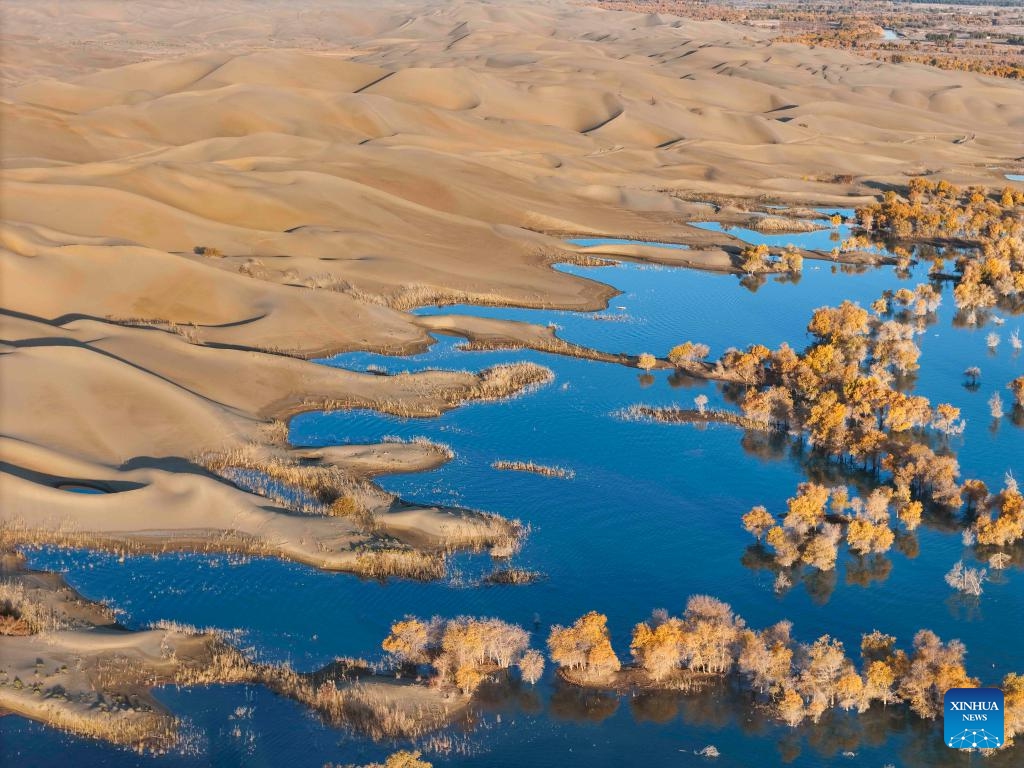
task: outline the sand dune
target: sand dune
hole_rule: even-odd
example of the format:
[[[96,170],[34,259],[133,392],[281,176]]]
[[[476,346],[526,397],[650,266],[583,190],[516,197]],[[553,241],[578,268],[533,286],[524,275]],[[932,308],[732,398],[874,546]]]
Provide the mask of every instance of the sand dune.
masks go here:
[[[295,521],[264,509],[259,498],[196,470],[192,457],[262,441],[260,426],[321,402],[430,414],[480,395],[485,377],[463,372],[384,378],[317,366],[302,359],[341,350],[413,351],[430,343],[429,331],[462,334],[477,344],[524,346],[627,363],[630,359],[571,347],[538,327],[412,317],[405,311],[420,304],[462,302],[599,309],[614,292],[605,286],[551,270],[552,262],[607,256],[730,271],[739,244],[730,237],[685,226],[711,209],[680,198],[697,193],[808,204],[856,204],[886,184],[926,170],[957,182],[1000,183],[999,168],[1021,153],[1024,89],[1020,83],[918,66],[874,63],[837,50],[773,43],[768,32],[664,16],[600,11],[557,0],[529,3],[400,1],[373,5],[327,0],[303,4],[233,0],[146,4],[93,0],[11,0],[4,7],[1,152],[3,429],[12,465],[25,469],[43,449],[49,462],[86,462],[69,475],[104,472],[108,482],[140,483],[137,493],[166,516],[182,539],[201,526],[240,539],[281,525],[289,556],[323,564],[295,541],[324,542],[334,558],[357,535],[338,520]],[[95,506],[128,538],[135,522],[118,516],[123,494],[86,499],[53,489],[54,472],[22,474],[5,489],[10,520],[48,514],[51,528],[87,519]],[[420,467],[434,458],[411,449],[402,457],[339,447],[318,455],[355,476]],[[687,242],[689,252],[634,246],[580,250],[564,245],[570,233]],[[444,518],[398,509],[391,526],[409,540],[441,541]],[[157,475],[131,479],[141,462]],[[829,182],[833,174],[853,174],[851,183]]]

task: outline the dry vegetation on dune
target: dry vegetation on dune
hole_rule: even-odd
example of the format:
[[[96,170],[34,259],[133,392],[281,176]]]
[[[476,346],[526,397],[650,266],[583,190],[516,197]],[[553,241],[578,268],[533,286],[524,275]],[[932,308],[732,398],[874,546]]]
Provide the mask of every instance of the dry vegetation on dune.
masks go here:
[[[564,342],[551,329],[411,314],[419,305],[463,303],[602,311],[615,290],[555,269],[556,262],[595,265],[622,258],[752,274],[800,271],[801,253],[743,249],[730,236],[685,226],[714,212],[731,225],[751,221],[764,231],[804,231],[808,205],[860,205],[865,229],[901,238],[935,233],[984,243],[957,275],[957,300],[968,313],[1019,294],[1019,200],[972,194],[1017,162],[1024,111],[1019,82],[871,60],[840,49],[852,35],[827,36],[811,47],[777,41],[773,32],[732,24],[629,12],[612,13],[561,0],[527,4],[401,0],[382,8],[353,0],[330,2],[205,0],[134,4],[130,14],[112,0],[7,0],[0,56],[2,100],[0,384],[0,547],[51,544],[131,551],[245,552],[373,577],[442,578],[452,549],[488,549],[499,558],[513,553],[526,527],[489,514],[406,504],[373,484],[374,475],[434,467],[449,454],[426,445],[290,447],[285,419],[303,410],[368,409],[403,417],[431,417],[470,403],[515,397],[553,380],[550,369],[524,362],[475,372],[359,373],[309,362],[345,350],[403,354],[426,349],[434,332],[463,335],[475,349],[516,346],[643,368],[668,367],[745,386],[744,415],[669,413],[671,419],[746,420],[799,433],[838,462],[892,463],[897,500],[905,518],[915,495],[955,499],[954,466],[920,447],[901,449],[890,433],[954,427],[957,414],[899,395],[889,375],[916,362],[904,328],[882,310],[876,324],[847,306],[816,317],[816,342],[805,355],[753,346],[709,363],[698,345],[679,345],[668,357],[612,355]],[[308,674],[253,664],[215,635],[168,627],[127,633],[94,606],[45,598],[66,588],[24,573],[0,579],[1,704],[12,711],[117,743],[162,745],[173,739],[175,723],[147,694],[152,685],[260,681],[338,721],[380,737],[409,736],[450,720],[484,678],[517,665],[524,680],[538,679],[544,663],[519,629],[493,620],[409,621],[387,641],[408,666],[433,669],[431,686],[384,681],[338,669]],[[1019,494],[971,487],[984,513],[974,525],[979,540],[1004,544],[1022,538]],[[690,251],[574,249],[562,238],[605,233],[692,245]],[[823,553],[824,523],[773,535],[784,554]],[[934,169],[958,185],[954,201],[944,188],[919,186],[871,205],[881,185],[902,191],[908,176]],[[795,715],[818,707],[815,691],[776,689]],[[526,583],[538,574],[511,567],[493,572],[490,583]],[[613,676],[616,661],[598,641],[598,670]],[[506,468],[561,475],[565,470],[512,461]],[[923,291],[890,299],[927,307],[933,298]],[[57,489],[70,484],[103,489],[91,497]],[[604,624],[591,616],[583,634],[600,639]],[[793,206],[785,217],[769,213],[769,202]],[[885,430],[869,430],[870,416],[889,421]]]
[[[429,331],[460,336],[467,339],[459,348],[468,351],[484,351],[500,349],[528,349],[577,358],[633,366],[637,360],[635,355],[609,353],[565,341],[557,336],[554,328],[516,321],[456,315],[429,315],[419,319],[420,326]]]
[[[553,379],[553,372],[544,366],[525,362],[497,365],[475,374],[463,384],[430,392],[413,387],[411,395],[402,399],[372,398],[357,396],[342,398],[307,399],[294,408],[294,412],[314,410],[330,411],[366,408],[396,416],[419,418],[437,416],[448,410],[468,402],[501,400],[527,393],[532,389],[548,383]],[[389,377],[399,383],[406,379],[413,381],[422,374],[408,374],[403,373]]]
[[[480,683],[517,665],[525,681],[536,682],[543,670],[543,656],[528,648],[528,632],[495,619],[407,620],[397,622],[382,646],[400,668],[386,675],[361,660],[339,660],[313,672],[299,672],[286,665],[261,664],[244,657],[223,635],[163,621],[144,631],[132,631],[112,624],[104,607],[81,599],[57,575],[26,570],[21,556],[5,555],[0,580],[0,706],[59,728],[143,750],[163,751],[174,745],[179,735],[179,721],[150,695],[151,688],[164,685],[191,686],[238,683],[261,684],[310,708],[329,722],[375,739],[411,739],[448,725],[464,715]],[[432,670],[423,684],[416,668],[426,665]]]
[[[260,684],[298,701],[332,722],[376,739],[412,738],[449,724],[465,710],[468,699],[443,689],[375,675],[365,664],[337,662],[312,673],[299,673],[287,666],[256,663],[246,658],[219,634],[170,623],[159,623],[145,631],[132,631],[114,625],[104,607],[83,600],[56,575],[25,570],[21,557],[6,554],[0,578],[0,707],[81,735],[143,750],[162,751],[172,747],[179,737],[179,720],[151,696],[151,688],[164,685],[197,686],[245,682]]]
[[[436,415],[470,400],[495,400],[514,395],[550,379],[548,369],[528,364],[501,366],[478,373],[433,371],[385,376],[350,372],[293,360],[233,350],[200,350],[168,335],[144,355],[170,376],[176,362],[212,378],[192,386],[198,397],[161,383],[147,403],[140,398],[138,369],[130,369],[108,353],[138,353],[154,332],[100,325],[109,335],[89,338],[94,347],[46,347],[45,358],[54,363],[78,359],[90,381],[89,355],[119,369],[112,390],[84,390],[68,378],[50,381],[42,391],[4,384],[14,408],[4,410],[4,425],[13,436],[0,446],[5,459],[22,474],[1,484],[3,540],[9,544],[54,544],[145,551],[228,551],[288,557],[324,568],[372,574],[437,574],[444,570],[441,555],[418,558],[412,555],[357,557],[359,547],[390,541],[388,549],[421,548],[428,552],[467,548],[511,549],[520,527],[490,514],[412,506],[380,490],[369,478],[382,472],[423,470],[448,460],[450,449],[418,443],[357,447],[289,448],[284,421],[260,419],[314,407],[301,405],[303,392],[325,391],[348,395],[331,407],[366,407],[421,416]],[[55,402],[67,405],[81,397],[97,397],[77,417],[85,429],[53,430],[39,420]],[[67,482],[103,477],[117,492],[90,497],[54,491],[55,477],[63,474]],[[237,355],[253,380],[244,388],[237,388],[216,369]],[[39,347],[26,346],[3,358],[3,366],[29,374]],[[193,456],[196,460],[146,459],[130,470],[122,467],[135,456]],[[293,390],[287,400],[275,400],[275,379]],[[109,436],[100,442],[82,440],[92,427]],[[203,467],[231,481],[231,486],[213,481]],[[199,501],[183,509],[186,487]],[[281,511],[305,512],[300,520]],[[52,441],[63,450],[41,449]],[[222,374],[235,375],[228,365]]]
[[[263,450],[258,444],[250,444],[224,453],[199,456],[197,462],[262,496],[276,496],[280,502],[294,509],[315,514],[328,514],[356,518],[365,517],[365,523],[372,527],[372,510],[388,506],[395,498],[373,484],[346,471],[341,467],[330,465],[312,465],[287,455],[275,455]],[[283,490],[295,491],[289,499]]]
[[[32,599],[24,584],[10,581],[0,581],[0,635],[9,636],[20,636],[33,635],[70,628],[74,625],[66,615],[45,604]]]
[[[125,474],[137,484],[135,488],[108,494],[109,498],[51,489],[36,489],[30,481],[17,478],[5,482],[0,490],[0,547],[49,545],[83,548],[98,548],[121,553],[167,552],[232,553],[285,558],[326,570],[348,572],[374,578],[441,578],[445,573],[446,554],[455,550],[488,551],[497,558],[514,552],[529,528],[498,516],[471,510],[413,505],[392,498],[388,506],[369,512],[354,512],[345,516],[300,510],[301,490],[278,484],[271,492],[282,500],[272,507],[266,498],[201,475],[189,476],[184,482],[172,473],[144,469]],[[139,509],[149,510],[148,525],[139,524]],[[152,528],[154,510],[162,514],[160,528]]]
[[[403,548],[382,546],[375,548],[367,548],[358,552],[352,571],[365,578],[382,580],[398,576],[408,578],[423,580],[431,580],[443,578],[447,571],[444,553],[428,553],[409,548]]]

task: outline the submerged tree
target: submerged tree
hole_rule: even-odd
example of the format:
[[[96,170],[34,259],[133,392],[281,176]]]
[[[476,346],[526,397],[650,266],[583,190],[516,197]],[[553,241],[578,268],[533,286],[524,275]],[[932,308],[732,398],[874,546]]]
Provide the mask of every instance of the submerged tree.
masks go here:
[[[775,519],[764,506],[755,506],[743,516],[742,521],[744,529],[760,541],[768,530],[776,523]]]
[[[382,642],[382,646],[385,651],[395,656],[400,663],[415,665],[425,663],[429,660],[428,649],[432,642],[436,642],[437,627],[414,617],[407,617],[406,619],[396,622],[392,626],[390,635]]]
[[[532,685],[536,683],[542,677],[545,664],[544,656],[541,652],[534,649],[530,649],[524,653],[518,664],[521,674],[523,680]]]
[[[973,530],[976,535],[978,543],[983,545],[1002,546],[1013,544],[1024,538],[1024,498],[1012,477],[1008,476],[1004,489],[987,503],[987,514],[980,515],[974,524]]]
[[[432,764],[424,760],[421,760],[422,754],[419,750],[410,751],[404,750],[390,754],[383,763],[373,763],[360,766],[348,765],[350,766],[335,766],[332,764],[326,764],[323,768],[432,768]]]
[[[1024,676],[1016,673],[1009,673],[1004,677],[1001,687],[1004,694],[1004,733],[1006,745],[1011,747],[1014,737],[1024,733]]]
[[[580,618],[570,627],[554,626],[547,640],[551,658],[561,669],[570,671],[587,680],[599,680],[606,679],[620,669],[621,665],[611,645],[607,625],[607,617],[602,614],[592,611]]]
[[[440,619],[425,622],[413,616],[393,624],[391,633],[382,643],[382,648],[403,663],[417,665],[428,663],[433,666],[438,684],[455,686],[465,694],[472,694],[489,673],[519,665],[525,679],[535,671],[538,678],[543,668],[543,659],[537,669],[537,658],[528,651],[529,634],[520,627],[497,619],[481,619],[462,617],[445,621]]]
[[[638,623],[634,629],[631,645],[631,652],[638,665],[646,671],[653,680],[660,681],[679,668],[683,657],[684,628],[680,619],[672,618]]]
[[[921,520],[923,505],[887,486],[877,488],[865,498],[851,497],[845,485],[831,488],[812,483],[799,485],[796,495],[787,501],[787,512],[780,525],[766,508],[757,505],[742,517],[744,528],[759,539],[764,535],[767,544],[773,551],[775,563],[782,568],[790,568],[801,562],[822,572],[834,570],[838,554],[838,547],[844,536],[851,551],[858,555],[879,554],[889,551],[896,538],[895,525],[898,520],[908,532],[917,528]]]
[[[948,688],[967,687],[978,687],[978,681],[967,674],[963,662],[966,649],[957,639],[945,644],[930,630],[920,630],[915,637],[913,644],[914,649],[905,672],[901,676],[898,691],[901,698],[907,702],[911,710],[920,717],[933,720],[943,710],[943,698]]]
[[[995,419],[1001,419],[1004,415],[1004,410],[1002,398],[998,392],[996,392],[989,398],[988,403],[991,415]]]
[[[688,341],[672,348],[667,355],[668,359],[673,365],[680,366],[700,362],[704,360],[710,353],[710,348],[706,345]]]
[[[632,675],[641,674],[647,689],[683,690],[702,680],[737,674],[736,680],[750,691],[752,698],[768,706],[776,717],[794,727],[808,718],[817,723],[827,711],[838,708],[863,712],[876,701],[884,707],[902,704],[920,718],[934,719],[942,710],[945,691],[954,687],[978,687],[979,681],[969,676],[964,665],[966,649],[957,639],[946,643],[928,629],[915,634],[911,654],[897,648],[895,637],[876,630],[862,636],[859,670],[839,640],[826,634],[809,644],[797,644],[792,637],[792,625],[786,620],[760,631],[747,627],[726,603],[704,594],[691,597],[681,618],[660,610],[634,628],[631,649],[635,662]],[[567,681],[589,686],[613,685],[612,672],[619,670],[617,659],[597,675],[585,673],[595,650],[601,660],[612,657],[605,616],[590,612],[569,628],[555,627],[549,641],[553,657],[566,674]],[[1014,674],[1005,677],[1007,739],[1024,730],[1024,678]]]
[[[1024,376],[1021,376],[1009,382],[1008,387],[1014,395],[1014,401],[1016,406],[1024,408]]]
[[[956,563],[950,571],[945,574],[945,581],[953,588],[967,595],[978,596],[982,594],[983,584],[987,577],[987,571],[983,569],[966,568],[962,560]]]

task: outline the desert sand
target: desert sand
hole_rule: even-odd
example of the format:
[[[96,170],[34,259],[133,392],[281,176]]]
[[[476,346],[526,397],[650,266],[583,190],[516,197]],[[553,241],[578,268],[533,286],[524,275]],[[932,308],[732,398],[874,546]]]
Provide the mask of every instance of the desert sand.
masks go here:
[[[441,450],[412,443],[307,450],[286,444],[285,422],[294,413],[325,408],[370,408],[413,417],[433,416],[467,401],[511,396],[550,379],[541,367],[379,376],[320,366],[308,359],[350,349],[402,354],[425,348],[437,332],[465,337],[470,345],[525,347],[631,365],[635,351],[591,351],[566,343],[545,327],[481,319],[413,316],[407,310],[427,304],[469,303],[598,310],[615,294],[608,286],[553,270],[552,264],[622,258],[736,272],[739,240],[686,225],[695,220],[744,221],[757,204],[856,206],[911,175],[937,173],[954,182],[995,184],[1021,160],[1024,86],[1011,80],[861,59],[839,50],[773,43],[768,34],[723,23],[600,10],[558,0],[450,3],[404,0],[391,3],[176,0],[155,4],[89,0],[11,0],[4,4],[2,50],[0,404],[0,510],[4,545],[51,542],[125,549],[198,549],[266,553],[325,568],[376,574],[403,568],[359,557],[411,557],[467,546],[509,548],[515,525],[484,513],[409,506],[372,483],[379,473],[422,470],[446,459]],[[323,508],[297,509],[224,476],[238,464],[271,469],[300,489],[319,488]],[[689,251],[635,246],[580,248],[564,243],[571,234],[685,243]],[[332,502],[348,498],[360,515],[339,515]],[[103,494],[70,494],[68,484],[100,488]],[[21,712],[56,722],[56,715],[18,705]]]

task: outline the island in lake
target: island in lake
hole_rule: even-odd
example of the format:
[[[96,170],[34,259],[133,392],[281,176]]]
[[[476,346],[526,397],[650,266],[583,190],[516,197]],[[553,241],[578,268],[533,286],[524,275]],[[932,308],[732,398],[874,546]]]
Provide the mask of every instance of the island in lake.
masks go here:
[[[336,0],[9,0],[2,13],[0,468],[0,764],[34,766],[250,766],[402,768],[635,765],[810,766],[1015,766],[1024,762],[1024,463],[1024,13],[1014,4],[723,2]],[[1003,725],[977,743],[943,737],[946,691],[985,687],[1001,692]]]

